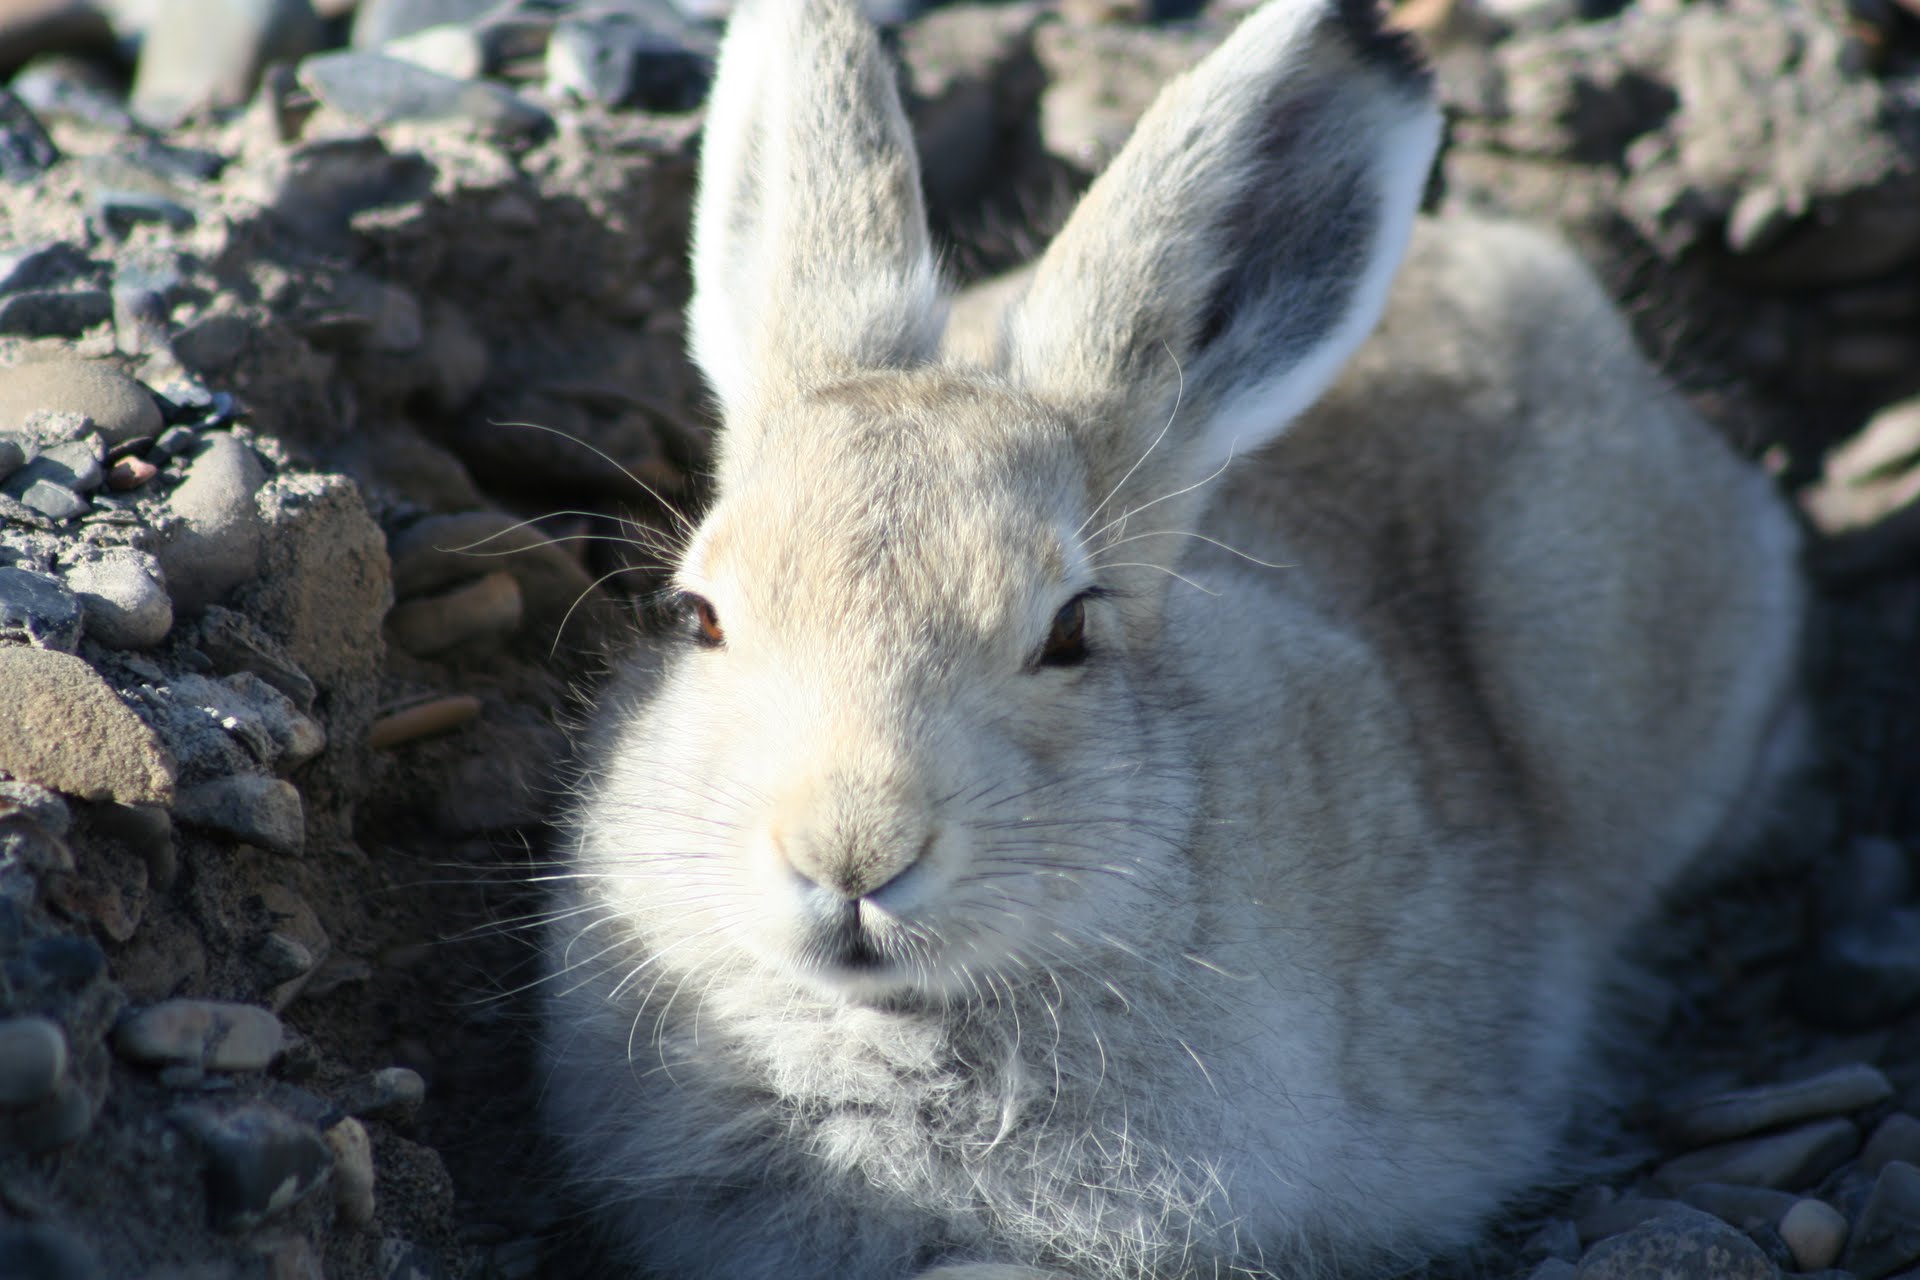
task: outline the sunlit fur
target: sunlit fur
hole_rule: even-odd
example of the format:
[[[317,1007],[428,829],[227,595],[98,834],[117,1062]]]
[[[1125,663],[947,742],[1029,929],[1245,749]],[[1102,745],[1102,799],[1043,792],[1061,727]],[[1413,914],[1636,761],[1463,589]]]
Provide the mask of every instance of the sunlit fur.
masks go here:
[[[765,0],[744,6],[725,43],[708,128],[696,243],[692,342],[726,415],[715,505],[681,547],[676,586],[712,604],[721,644],[683,624],[649,640],[604,697],[585,757],[550,950],[545,1112],[577,1186],[636,1275],[994,1280],[1299,1274],[1403,1260],[1465,1243],[1503,1200],[1551,1173],[1573,1100],[1600,1091],[1589,1038],[1617,944],[1679,873],[1747,811],[1791,746],[1797,588],[1793,528],[1772,496],[1644,365],[1610,304],[1563,248],[1518,227],[1460,220],[1409,227],[1437,130],[1420,73],[1360,4],[1289,0],[1267,6],[1159,103],[1003,312],[961,302],[946,350],[909,137],[885,63],[849,0]],[[1087,590],[1085,662],[1041,660],[1053,618]]]

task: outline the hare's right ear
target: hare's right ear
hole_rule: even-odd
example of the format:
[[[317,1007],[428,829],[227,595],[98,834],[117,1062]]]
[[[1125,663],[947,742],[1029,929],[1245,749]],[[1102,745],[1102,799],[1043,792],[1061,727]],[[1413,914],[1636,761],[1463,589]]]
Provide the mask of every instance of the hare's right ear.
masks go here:
[[[857,369],[918,364],[934,352],[944,320],[911,136],[891,68],[854,0],[748,0],[733,18],[723,43],[706,119],[694,232],[690,348],[729,417],[756,398],[786,396],[809,385]]]

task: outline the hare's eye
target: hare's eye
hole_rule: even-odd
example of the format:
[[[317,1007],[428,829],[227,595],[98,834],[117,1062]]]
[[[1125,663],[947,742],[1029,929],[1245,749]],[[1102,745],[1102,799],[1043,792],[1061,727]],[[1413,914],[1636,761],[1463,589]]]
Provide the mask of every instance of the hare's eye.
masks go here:
[[[1058,611],[1053,620],[1050,632],[1039,656],[1040,665],[1057,666],[1078,665],[1088,656],[1085,641],[1085,610],[1086,594],[1075,597]]]
[[[725,634],[714,606],[704,598],[688,593],[683,598],[693,638],[705,647],[718,647],[725,643]]]

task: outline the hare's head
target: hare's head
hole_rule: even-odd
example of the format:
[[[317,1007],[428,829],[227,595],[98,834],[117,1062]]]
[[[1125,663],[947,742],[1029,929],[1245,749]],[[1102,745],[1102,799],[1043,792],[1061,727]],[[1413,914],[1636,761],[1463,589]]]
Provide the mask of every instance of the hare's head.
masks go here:
[[[1010,972],[1185,927],[1185,835],[1197,820],[1191,724],[1160,641],[1179,555],[1217,470],[1273,437],[1318,395],[1375,322],[1406,240],[1438,131],[1422,75],[1402,38],[1383,31],[1367,0],[1279,0],[1255,14],[1197,70],[1168,89],[1041,261],[1028,290],[1006,317],[994,368],[941,359],[944,312],[909,130],[888,64],[849,0],[761,0],[744,5],[726,39],[708,121],[696,233],[692,345],[725,414],[716,500],[679,563],[680,643],[640,737],[621,748],[653,793],[612,796],[655,931],[676,939],[687,964],[731,958],[854,997],[963,994]]]

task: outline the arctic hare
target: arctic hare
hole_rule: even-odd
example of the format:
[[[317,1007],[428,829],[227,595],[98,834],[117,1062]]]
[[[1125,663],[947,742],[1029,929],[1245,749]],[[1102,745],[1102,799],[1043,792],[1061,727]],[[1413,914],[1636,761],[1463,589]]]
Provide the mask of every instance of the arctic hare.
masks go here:
[[[582,783],[553,925],[545,1107],[572,1170],[637,1274],[738,1277],[1203,1277],[1384,1263],[1465,1242],[1505,1198],[1548,1175],[1573,1100],[1594,1090],[1593,1011],[1619,941],[1681,870],[1734,825],[1787,753],[1799,599],[1793,527],[1761,476],[1738,461],[1635,354],[1622,321],[1568,253],[1514,226],[1414,219],[1439,127],[1417,56],[1362,0],[1275,0],[1162,96],[995,324],[951,345],[894,74],[849,0],[749,0],[727,34],[709,115],[696,233],[692,346],[724,413],[716,499],[677,560],[678,611],[604,700]]]

